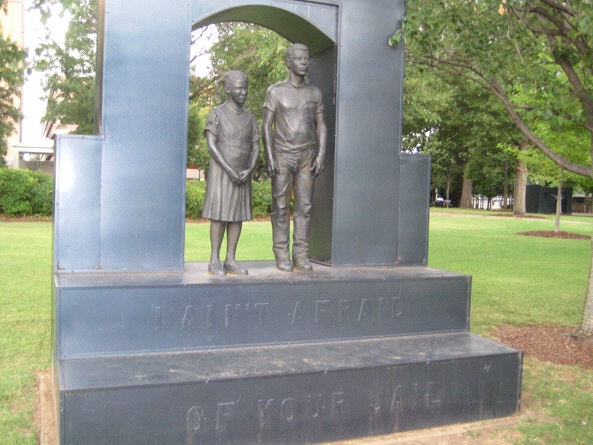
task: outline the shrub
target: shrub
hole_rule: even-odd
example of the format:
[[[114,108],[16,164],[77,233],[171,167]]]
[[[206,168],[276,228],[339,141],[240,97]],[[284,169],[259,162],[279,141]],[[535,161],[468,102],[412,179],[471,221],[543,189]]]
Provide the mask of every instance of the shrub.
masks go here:
[[[50,175],[40,172],[34,172],[24,169],[16,169],[0,168],[0,212],[10,216],[41,215],[51,215],[53,206],[52,204],[53,196],[53,180]]]
[[[53,212],[53,195],[54,191],[53,182],[53,177],[49,174],[42,171],[34,171],[30,173],[34,180],[31,190],[31,205],[33,214],[36,215],[50,216]]]
[[[264,181],[253,181],[252,186],[252,212],[254,218],[261,218],[266,217],[270,214],[272,201],[271,182],[269,179]]]
[[[193,218],[200,218],[203,209],[205,189],[206,183],[202,181],[188,180],[186,184],[186,217]]]

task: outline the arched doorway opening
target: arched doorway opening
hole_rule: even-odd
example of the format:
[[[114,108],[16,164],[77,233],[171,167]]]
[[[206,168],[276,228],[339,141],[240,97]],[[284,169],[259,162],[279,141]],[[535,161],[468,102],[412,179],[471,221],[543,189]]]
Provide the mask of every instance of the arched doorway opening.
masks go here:
[[[259,27],[280,36],[267,50],[273,52],[279,63],[274,67],[269,57],[254,70],[244,68],[243,63],[231,64],[228,60],[215,67],[210,79],[203,84],[212,98],[215,87],[216,78],[229,69],[239,69],[248,72],[250,79],[250,90],[247,107],[260,119],[266,89],[272,84],[283,80],[287,74],[283,61],[285,48],[292,42],[304,43],[309,47],[311,55],[311,67],[309,75],[311,83],[321,88],[324,97],[325,115],[329,136],[325,172],[316,181],[314,197],[314,207],[311,225],[311,237],[316,240],[316,252],[322,252],[321,256],[328,257],[332,242],[325,236],[331,229],[333,215],[331,207],[325,205],[328,198],[333,195],[333,175],[335,144],[336,110],[337,49],[335,40],[337,19],[321,14],[310,22],[293,12],[269,6],[247,6],[226,9],[199,20],[193,26],[194,34],[204,27],[216,24],[225,30],[227,39],[236,29],[229,31],[233,24],[241,23],[243,27]],[[265,180],[263,153],[262,149],[261,163],[254,176],[256,180]],[[203,163],[208,156],[206,147],[202,146],[197,154]],[[193,113],[201,113],[204,120],[206,114],[203,107],[199,110],[194,110],[190,102],[190,121]],[[262,46],[259,34],[253,41],[252,46]],[[188,161],[189,163],[194,149],[190,141]],[[257,72],[270,66],[275,72]],[[234,46],[248,47],[249,43],[242,42]],[[338,9],[330,6],[329,11],[333,13]],[[322,23],[320,29],[313,22]],[[237,38],[245,39],[245,32]],[[238,48],[229,48],[229,53]],[[260,57],[254,64],[262,61]],[[227,43],[233,47],[233,41]],[[218,47],[219,52],[225,50]]]

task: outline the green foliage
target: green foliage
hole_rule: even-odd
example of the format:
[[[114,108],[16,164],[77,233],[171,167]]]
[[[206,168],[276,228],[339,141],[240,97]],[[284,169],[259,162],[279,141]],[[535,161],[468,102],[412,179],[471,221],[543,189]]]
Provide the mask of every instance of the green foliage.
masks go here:
[[[70,1],[66,0],[38,0],[33,4],[42,12],[42,19],[47,22],[59,4],[61,7],[60,15],[67,15],[71,17],[63,45],[58,44],[48,32],[46,42],[37,48],[36,55],[35,69],[45,74],[44,87],[47,100],[46,114],[44,118],[48,121],[59,121],[63,124],[77,124],[76,134],[95,134],[94,112],[97,32],[97,0]]]
[[[204,202],[204,198],[206,183],[201,181],[190,180],[186,182],[186,217],[195,219],[200,218],[202,213]]]
[[[210,157],[206,139],[203,134],[209,111],[208,108],[202,108],[198,102],[190,102],[189,106],[188,141],[188,152],[187,161],[188,165],[194,165],[198,167],[207,174],[209,165]]]
[[[407,17],[404,30],[408,60],[457,77],[469,79],[498,98],[515,125],[531,143],[564,168],[582,176],[593,177],[593,166],[590,154],[575,162],[565,157],[561,147],[543,139],[535,124],[544,121],[562,133],[573,123],[586,130],[586,154],[591,151],[593,126],[593,59],[590,52],[593,47],[593,21],[589,18],[593,7],[589,0],[576,0],[569,3],[543,0],[532,0],[468,2],[464,0],[450,0],[439,2],[428,0],[417,0],[408,4]]]
[[[452,199],[458,200],[463,177],[470,180],[475,184],[476,192],[492,196],[503,193],[504,170],[514,159],[500,149],[500,142],[511,143],[517,133],[502,106],[486,91],[465,79],[435,72],[420,65],[410,65],[405,80],[404,111],[404,148],[408,151],[418,151],[432,155],[432,173],[433,189],[438,187],[443,195],[445,190],[450,190]]]
[[[271,194],[271,185],[269,180],[259,182],[257,181],[252,181],[252,213],[254,218],[260,218],[267,217],[271,210],[272,195]],[[201,218],[204,202],[204,198],[206,186],[206,182],[202,181],[188,180],[186,186],[186,217],[196,219]]]
[[[240,70],[247,74],[249,79],[249,92],[245,105],[255,116],[260,124],[263,113],[263,105],[266,92],[269,86],[285,79],[288,73],[284,62],[285,50],[290,42],[271,30],[252,24],[234,23],[221,23],[216,25],[218,40],[209,50],[210,61],[212,65],[212,72],[209,80],[205,79],[194,79],[191,110],[194,101],[209,112],[213,105],[226,101],[226,96],[219,81],[225,73],[231,70]],[[260,157],[253,174],[254,179],[258,181],[266,176],[265,169],[265,158],[262,150],[260,150]],[[191,152],[197,158],[199,162],[203,162],[207,149],[204,141],[199,143],[195,150],[193,145]]]
[[[8,137],[14,132],[14,124],[20,119],[21,115],[20,111],[14,99],[20,95],[20,88],[24,82],[25,65],[24,64],[26,52],[22,49],[13,41],[4,37],[0,34],[0,166],[5,165],[4,156],[8,149],[7,141]]]
[[[243,71],[249,78],[249,92],[245,107],[251,111],[260,122],[263,114],[263,105],[267,89],[270,85],[285,79],[288,74],[284,61],[285,49],[291,43],[273,31],[259,26],[245,23],[222,23],[216,25],[219,40],[210,49],[210,58],[214,78],[219,79],[227,72],[233,69]],[[217,89],[218,103],[222,103],[227,98],[220,84]]]
[[[48,216],[52,214],[53,206],[53,179],[50,175],[43,172],[33,172],[23,169],[14,169],[2,168],[0,171],[0,213],[7,215],[14,216],[37,215]]]
[[[32,207],[30,202],[31,198],[31,191],[33,183],[33,179],[26,170],[4,168],[0,170],[0,212],[9,215],[30,215],[32,212]]]
[[[39,171],[33,171],[29,173],[33,179],[33,183],[31,191],[31,201],[32,215],[50,216],[53,212],[53,195],[54,191],[53,182],[53,177],[45,172]]]
[[[271,186],[271,182],[269,179],[264,181],[252,181],[252,213],[254,218],[261,218],[268,217],[271,211],[272,197]]]
[[[452,101],[451,89],[441,76],[438,76],[436,72],[419,65],[410,64],[406,68],[406,75],[404,79],[403,112],[403,150],[407,152],[423,151],[428,140],[438,128],[444,118],[444,114]]]

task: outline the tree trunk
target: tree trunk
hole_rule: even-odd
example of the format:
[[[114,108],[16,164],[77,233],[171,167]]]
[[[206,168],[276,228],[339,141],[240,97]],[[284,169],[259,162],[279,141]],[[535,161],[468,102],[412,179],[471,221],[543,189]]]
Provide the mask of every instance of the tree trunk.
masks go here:
[[[473,185],[472,181],[463,177],[462,193],[459,208],[472,208],[472,203]]]
[[[445,207],[448,208],[450,207],[450,192],[451,180],[451,176],[449,175],[448,174],[447,179],[446,193],[445,202]]]
[[[593,237],[591,238],[592,246],[592,251],[590,268],[586,293],[581,323],[578,328],[574,331],[573,335],[580,338],[589,339],[593,338]]]
[[[525,216],[526,212],[526,191],[528,171],[525,161],[518,157],[516,162],[514,194],[513,213],[516,216]]]
[[[509,189],[509,176],[508,172],[509,168],[509,163],[507,158],[505,156],[504,165],[504,175],[503,192],[503,196],[502,209],[506,211],[508,207]]]
[[[560,218],[562,211],[562,199],[563,185],[561,181],[558,186],[557,192],[556,207],[555,223],[554,230],[557,234],[560,230]]]

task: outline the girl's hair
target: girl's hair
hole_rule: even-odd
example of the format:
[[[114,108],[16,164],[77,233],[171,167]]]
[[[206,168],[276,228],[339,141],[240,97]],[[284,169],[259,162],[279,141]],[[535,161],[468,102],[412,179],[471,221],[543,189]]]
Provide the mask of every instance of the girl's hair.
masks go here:
[[[234,80],[239,79],[248,79],[248,76],[244,72],[237,70],[231,70],[226,73],[222,76],[218,82],[216,90],[216,96],[219,103],[224,102],[227,98],[225,87],[230,86]]]
[[[248,76],[243,72],[238,70],[232,70],[224,74],[220,81],[221,84],[223,88],[228,86],[232,81],[239,79],[243,80],[243,79],[247,80]]]

